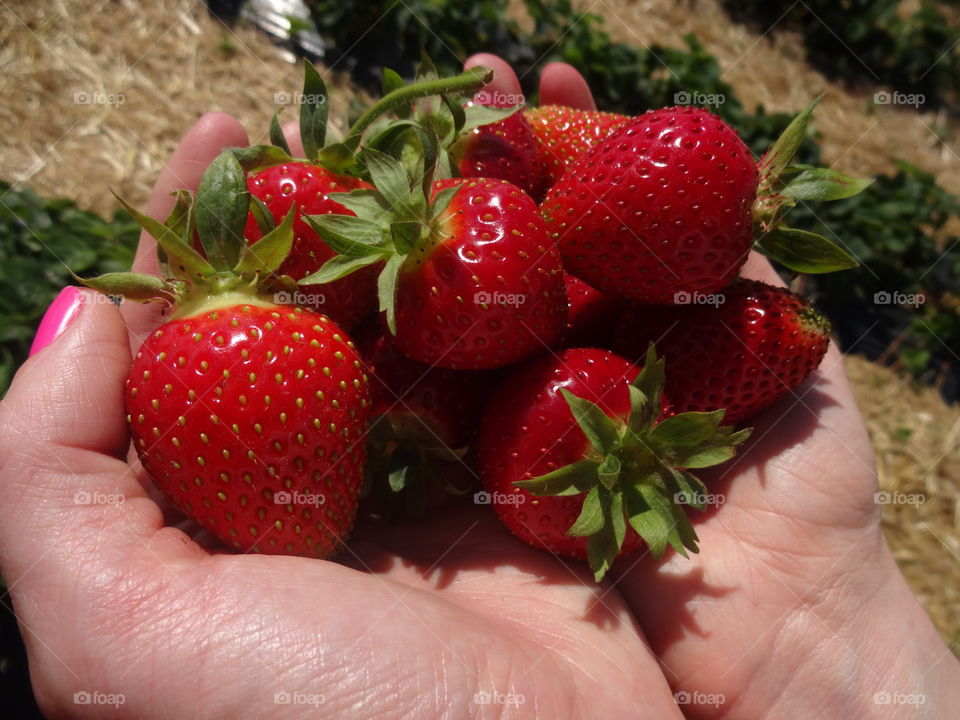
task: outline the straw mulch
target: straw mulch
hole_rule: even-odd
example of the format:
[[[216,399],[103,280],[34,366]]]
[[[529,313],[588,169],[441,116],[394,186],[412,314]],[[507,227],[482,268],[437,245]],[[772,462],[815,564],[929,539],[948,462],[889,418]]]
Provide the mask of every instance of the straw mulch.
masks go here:
[[[143,4],[132,0],[62,0],[46,3],[20,2],[0,8],[0,95],[6,99],[0,107],[2,177],[27,183],[47,195],[73,197],[83,206],[108,214],[117,206],[108,185],[137,205],[145,203],[151,185],[180,135],[204,111],[218,109],[239,116],[255,141],[262,139],[274,106],[272,93],[299,88],[300,72],[287,55],[250,29],[227,30],[192,0],[159,0]],[[607,18],[607,29],[619,40],[647,45],[656,43],[681,46],[683,33],[694,32],[721,61],[727,79],[750,109],[758,102],[775,111],[796,111],[822,90],[828,91],[815,120],[824,134],[825,159],[848,173],[890,172],[896,159],[904,158],[934,173],[942,185],[960,194],[960,145],[954,132],[945,144],[936,135],[945,119],[935,113],[870,105],[871,89],[858,94],[828,81],[805,65],[799,38],[762,36],[730,22],[715,0],[656,1],[605,0],[599,4],[581,3]],[[888,370],[855,358],[847,358],[847,367],[876,445],[882,489],[926,496],[923,505],[887,505],[883,524],[904,573],[948,642],[960,640],[960,494],[960,407],[946,407],[932,389],[913,389]],[[341,99],[331,107],[335,125],[342,129],[347,80],[338,76],[331,83]],[[83,104],[83,97],[107,102]]]

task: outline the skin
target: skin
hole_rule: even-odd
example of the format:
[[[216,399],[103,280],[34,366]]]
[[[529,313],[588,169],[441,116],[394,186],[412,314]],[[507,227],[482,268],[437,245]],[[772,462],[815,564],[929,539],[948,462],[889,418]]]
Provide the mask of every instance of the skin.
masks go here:
[[[465,504],[422,527],[364,524],[338,563],[293,558],[209,553],[202,537],[166,523],[163,508],[146,493],[140,465],[124,461],[129,446],[122,410],[122,383],[131,362],[130,350],[157,321],[156,309],[88,302],[62,336],[23,365],[0,408],[0,564],[27,646],[34,689],[47,716],[112,718],[379,717],[711,718],[947,718],[960,703],[960,665],[945,647],[898,573],[880,530],[874,465],[866,432],[834,349],[815,378],[755,422],[760,431],[736,461],[706,476],[709,487],[727,500],[697,525],[704,549],[689,561],[672,555],[659,566],[642,553],[623,559],[606,582],[594,586],[583,566],[542,553],[509,536],[487,507]],[[170,189],[196,186],[203,169],[222,147],[247,141],[234,119],[211,113],[189,131],[159,180],[149,207],[155,217],[166,215]],[[570,67],[550,66],[544,73],[543,102],[593,106],[584,82]],[[501,92],[519,92],[515,76],[499,59],[484,57],[467,63],[494,65]],[[117,707],[74,704],[74,692],[123,693]],[[884,691],[924,697],[924,704],[876,705],[873,695]],[[124,495],[121,504],[76,504],[79,491]],[[754,257],[744,274],[773,281],[769,265]],[[137,269],[152,270],[152,242],[142,237]],[[316,705],[275,704],[275,693],[303,693],[296,700]],[[477,691],[500,692],[499,703],[476,704]],[[677,705],[674,692],[699,693],[700,702]]]

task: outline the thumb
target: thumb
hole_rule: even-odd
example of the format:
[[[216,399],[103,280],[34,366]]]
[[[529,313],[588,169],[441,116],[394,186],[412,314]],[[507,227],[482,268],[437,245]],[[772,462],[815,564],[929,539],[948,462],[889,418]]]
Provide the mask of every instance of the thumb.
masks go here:
[[[131,363],[128,337],[119,312],[105,297],[86,289],[66,288],[56,304],[73,318],[60,334],[22,366],[0,406],[0,561],[7,579],[15,579],[45,558],[55,563],[84,547],[87,551],[118,538],[128,541],[145,538],[162,524],[158,507],[147,499],[133,469],[122,460],[129,443],[124,411],[123,384]]]

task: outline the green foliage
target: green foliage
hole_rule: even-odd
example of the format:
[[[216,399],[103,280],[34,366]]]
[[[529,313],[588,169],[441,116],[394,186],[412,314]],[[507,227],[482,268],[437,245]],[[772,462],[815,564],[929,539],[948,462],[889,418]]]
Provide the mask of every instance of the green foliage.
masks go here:
[[[29,189],[12,189],[8,183],[0,181],[0,397],[5,392],[13,373],[26,356],[40,317],[61,288],[74,282],[69,271],[86,276],[130,269],[140,228],[126,211],[119,210],[109,222],[90,212],[79,209],[72,201],[65,199],[45,200]]]
[[[960,202],[938,185],[932,175],[903,162],[894,176],[880,176],[867,192],[849,199],[816,207],[815,212],[802,205],[790,212],[792,225],[822,233],[840,242],[860,260],[860,268],[833,275],[818,276],[814,280],[819,303],[831,317],[847,344],[858,343],[851,349],[877,357],[898,340],[897,352],[903,364],[917,376],[946,362],[958,366],[956,353],[960,346],[960,237],[944,236],[944,227],[950,217],[960,215]]]
[[[955,78],[960,70],[960,54],[955,47],[960,39],[960,30],[950,25],[943,13],[934,3],[924,0],[912,15],[902,17],[898,10],[900,0],[808,0],[800,3],[789,0],[727,0],[726,6],[737,16],[755,20],[765,30],[775,23],[777,28],[792,29],[801,33],[806,44],[809,61],[829,75],[883,83],[905,93],[926,95],[927,102],[958,101]]]

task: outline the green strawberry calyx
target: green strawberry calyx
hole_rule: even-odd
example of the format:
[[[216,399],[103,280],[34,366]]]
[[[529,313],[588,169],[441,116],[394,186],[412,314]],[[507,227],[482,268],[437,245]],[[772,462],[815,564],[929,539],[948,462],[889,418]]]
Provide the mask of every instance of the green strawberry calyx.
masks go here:
[[[414,413],[388,412],[375,417],[369,428],[367,460],[362,496],[377,495],[383,509],[390,518],[404,516],[416,519],[422,518],[426,510],[427,488],[434,484],[455,495],[464,495],[470,488],[458,487],[448,479],[444,469],[446,463],[461,462],[468,448],[451,448],[442,441],[443,431],[435,427],[424,418]]]
[[[328,196],[354,212],[355,216],[329,214],[305,216],[306,220],[326,244],[337,253],[316,272],[299,281],[301,285],[328,283],[346,276],[363,267],[383,263],[378,279],[379,310],[385,314],[390,333],[396,334],[395,298],[399,276],[408,258],[417,263],[450,234],[445,229],[448,206],[460,188],[455,186],[439,191],[431,200],[433,181],[439,158],[439,142],[435,133],[431,133],[428,129],[418,128],[423,154],[405,163],[374,148],[363,148],[363,158],[374,188],[357,190],[347,193],[332,193]]]
[[[795,117],[758,163],[759,180],[757,196],[753,209],[753,218],[757,237],[756,246],[765,254],[794,271],[813,274],[831,272],[856,267],[859,263],[845,249],[827,238],[815,233],[787,227],[783,222],[786,209],[808,201],[833,201],[851,197],[863,191],[873,182],[872,178],[854,178],[834,170],[791,163],[807,133],[814,109],[823,96],[821,95]]]
[[[588,561],[598,582],[610,568],[621,549],[628,526],[643,538],[655,558],[661,558],[669,545],[686,558],[687,551],[698,552],[698,539],[683,506],[705,511],[708,491],[704,484],[688,470],[721,464],[734,456],[735,448],[748,438],[752,429],[738,430],[721,424],[725,411],[681,413],[657,422],[661,411],[660,399],[665,377],[665,361],[657,358],[654,343],[650,343],[643,368],[630,385],[630,412],[627,419],[608,416],[599,406],[564,389],[560,389],[577,424],[589,443],[583,459],[544,475],[513,483],[536,496],[568,496],[585,494],[580,515],[566,533],[571,536],[588,538]]]
[[[252,304],[274,304],[266,297],[280,288],[296,288],[293,279],[277,275],[277,271],[292,248],[295,207],[291,209],[282,222],[253,244],[246,244],[244,230],[251,205],[244,172],[232,149],[226,149],[218,156],[204,173],[195,196],[185,190],[176,190],[174,207],[164,222],[158,221],[132,207],[119,197],[121,203],[156,241],[162,277],[130,272],[109,273],[95,278],[76,278],[87,286],[106,294],[141,302],[158,302],[177,306],[175,317],[190,316],[199,308],[242,301]],[[203,253],[194,248],[194,237],[199,237]]]
[[[427,58],[423,58],[414,83],[406,84],[396,72],[385,68],[383,78],[383,97],[367,109],[351,126],[341,140],[327,144],[329,93],[321,75],[311,63],[304,61],[304,80],[299,119],[301,141],[307,162],[324,167],[334,173],[369,179],[359,145],[378,149],[398,157],[410,146],[410,129],[428,122],[433,124],[444,147],[455,142],[458,137],[474,127],[499,120],[514,111],[480,107],[464,109],[457,98],[474,93],[493,79],[493,70],[477,66],[451,78],[440,78]],[[271,144],[236,149],[235,153],[245,169],[252,172],[295,160],[282,131],[278,113],[273,114],[269,132]]]

